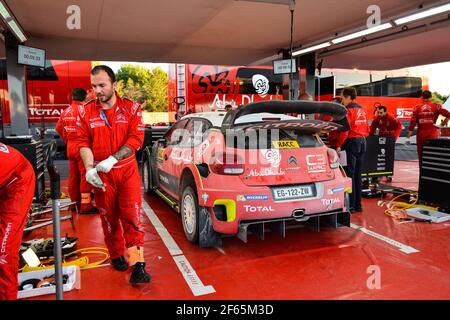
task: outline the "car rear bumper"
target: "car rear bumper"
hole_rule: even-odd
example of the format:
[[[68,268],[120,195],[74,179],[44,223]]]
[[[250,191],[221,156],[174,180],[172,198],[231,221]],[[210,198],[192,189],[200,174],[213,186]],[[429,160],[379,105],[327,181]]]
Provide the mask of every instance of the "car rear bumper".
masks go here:
[[[259,187],[242,187],[239,191],[222,189],[204,189],[199,192],[199,205],[210,209],[213,226],[215,231],[223,234],[237,234],[242,223],[255,223],[278,219],[285,220],[301,220],[302,216],[306,220],[310,217],[317,217],[321,215],[334,214],[338,212],[346,212],[349,210],[345,206],[345,192],[351,192],[351,180],[345,177],[344,179],[334,180],[315,183],[316,187],[316,195],[313,197],[293,200],[275,201],[273,195],[272,188],[267,186]]]

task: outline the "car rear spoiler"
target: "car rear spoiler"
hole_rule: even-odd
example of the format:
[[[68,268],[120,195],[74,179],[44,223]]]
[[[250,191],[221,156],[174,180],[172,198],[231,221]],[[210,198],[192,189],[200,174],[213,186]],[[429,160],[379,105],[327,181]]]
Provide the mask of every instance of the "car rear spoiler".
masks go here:
[[[314,133],[337,131],[342,130],[343,126],[339,124],[333,122],[329,122],[320,120],[297,119],[299,120],[292,120],[270,121],[263,122],[257,123],[250,123],[244,125],[244,131],[249,130],[259,130],[263,129],[268,130],[277,129],[294,130],[298,130],[303,132]]]
[[[244,115],[261,113],[284,114],[288,113],[305,114],[326,114],[333,118],[333,123],[340,125],[340,131],[349,131],[349,126],[346,115],[347,115],[347,111],[345,107],[339,104],[332,102],[299,101],[273,101],[263,101],[251,103],[234,111],[228,112],[222,124],[222,129],[230,129],[236,126],[236,120]],[[298,120],[279,121],[284,123],[293,122],[300,123],[300,119]],[[307,120],[312,123],[316,121],[313,120]]]

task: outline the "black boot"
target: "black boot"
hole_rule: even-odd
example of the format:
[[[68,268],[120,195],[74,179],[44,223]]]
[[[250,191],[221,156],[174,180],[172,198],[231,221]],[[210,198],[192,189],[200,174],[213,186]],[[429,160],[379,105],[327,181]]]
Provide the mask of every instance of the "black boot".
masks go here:
[[[111,263],[114,268],[115,269],[119,271],[127,271],[129,266],[123,255],[115,259],[111,260]]]
[[[78,213],[82,214],[97,214],[99,212],[97,206],[96,208],[95,206],[90,209],[91,210],[81,211]]]
[[[151,279],[150,275],[145,271],[145,263],[141,262],[138,262],[134,265],[133,270],[130,279],[130,283],[133,284],[137,284],[148,283],[152,280]]]

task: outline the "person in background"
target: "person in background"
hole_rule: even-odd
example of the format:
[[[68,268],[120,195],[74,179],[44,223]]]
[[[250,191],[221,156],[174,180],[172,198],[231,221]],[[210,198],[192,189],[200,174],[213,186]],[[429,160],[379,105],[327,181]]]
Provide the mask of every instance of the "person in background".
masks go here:
[[[379,132],[378,135],[382,137],[394,137],[396,142],[402,131],[402,126],[399,120],[391,114],[387,112],[387,108],[384,106],[377,106],[377,117],[372,121],[369,134],[374,137],[377,128]]]
[[[342,103],[347,109],[347,117],[350,129],[339,135],[336,151],[340,152],[341,148],[346,151],[347,159],[347,166],[344,167],[347,174],[352,180],[352,192],[350,195],[350,212],[362,212],[363,210],[361,203],[362,180],[361,176],[362,164],[362,159],[366,151],[366,138],[369,134],[368,118],[366,112],[356,101],[357,93],[355,88],[351,87],[346,87],[341,92]]]
[[[231,104],[227,104],[226,106],[225,104],[225,110],[226,112],[234,110],[233,109]]]
[[[441,115],[447,118],[443,121],[447,123],[450,116],[450,112],[442,107],[440,104],[433,103],[431,100],[432,94],[428,89],[422,92],[422,103],[414,107],[406,138],[409,140],[417,124],[418,127],[416,141],[419,160],[419,168],[421,167],[422,159],[422,147],[430,139],[438,138],[439,134],[439,131],[435,124],[440,114]]]
[[[18,292],[18,279],[19,251],[22,240],[23,232],[31,206],[35,190],[36,180],[34,170],[29,161],[17,150],[7,145],[0,143],[0,251],[0,300],[16,300]]]
[[[98,209],[94,206],[91,197],[92,186],[86,181],[85,176],[86,172],[80,156],[77,138],[77,123],[79,120],[78,108],[83,104],[87,95],[86,89],[78,88],[72,89],[72,102],[70,106],[64,110],[59,119],[56,126],[56,130],[66,145],[66,150],[69,163],[69,170],[68,187],[69,195],[72,201],[76,202],[81,214],[98,213]]]

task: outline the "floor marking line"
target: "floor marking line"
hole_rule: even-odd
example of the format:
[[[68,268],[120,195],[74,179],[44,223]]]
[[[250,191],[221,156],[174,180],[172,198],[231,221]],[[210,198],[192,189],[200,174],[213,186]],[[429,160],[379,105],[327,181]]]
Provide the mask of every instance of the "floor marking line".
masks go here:
[[[351,228],[352,228],[359,231],[383,241],[393,246],[397,247],[400,251],[405,253],[408,254],[420,252],[420,251],[410,246],[408,246],[392,239],[372,231],[365,228],[352,223],[351,224]]]
[[[148,218],[153,225],[166,246],[192,292],[194,296],[199,296],[209,294],[216,292],[213,286],[209,285],[205,286],[200,279],[186,257],[183,254],[182,250],[178,246],[173,238],[156,215],[152,209],[144,199],[142,199],[142,208]]]

